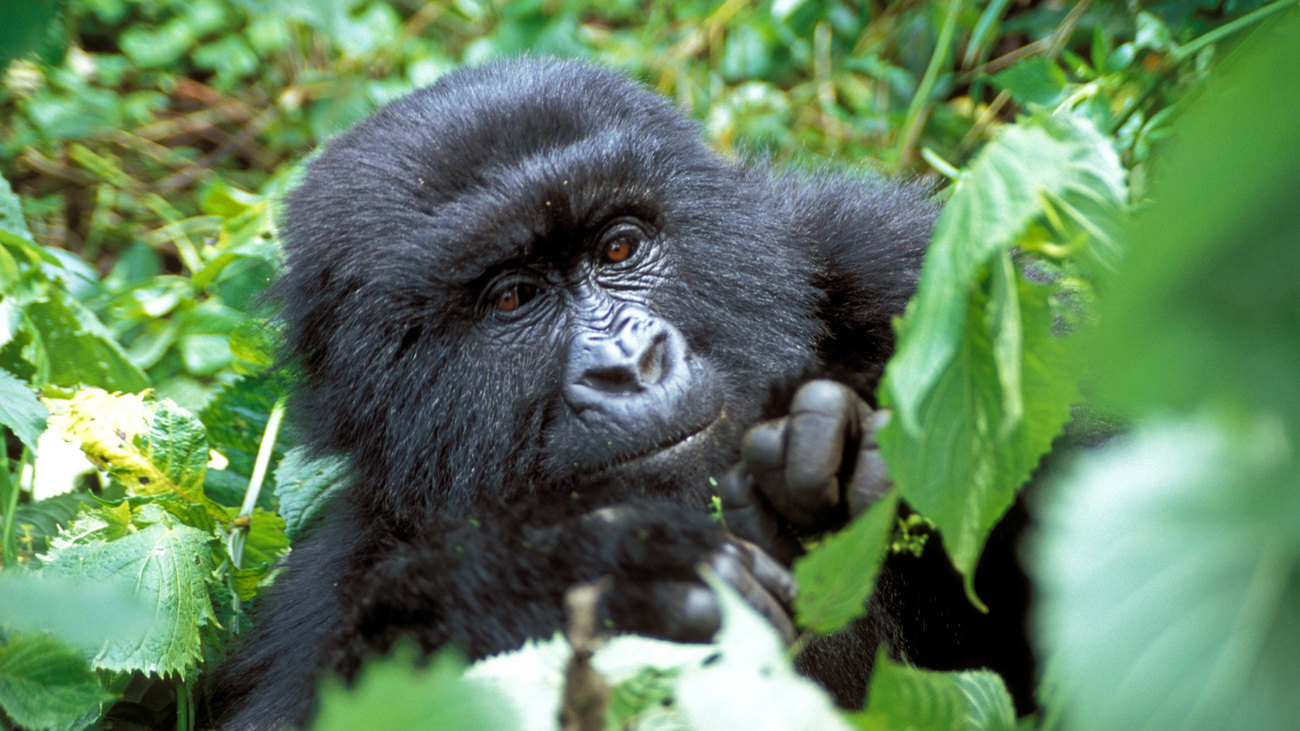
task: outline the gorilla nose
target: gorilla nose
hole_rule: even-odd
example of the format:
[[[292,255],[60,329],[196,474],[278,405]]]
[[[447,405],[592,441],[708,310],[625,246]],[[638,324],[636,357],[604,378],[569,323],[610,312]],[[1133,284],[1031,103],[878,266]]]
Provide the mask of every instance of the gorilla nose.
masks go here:
[[[566,397],[577,406],[589,406],[612,397],[632,397],[665,385],[678,375],[678,365],[686,361],[686,349],[683,337],[668,323],[638,308],[628,308],[613,323],[591,324],[571,341],[566,368]]]
[[[614,341],[596,345],[588,351],[591,360],[576,381],[581,385],[610,394],[628,394],[638,392],[663,380],[670,367],[668,341],[668,332],[658,331],[646,343],[644,338],[619,338]]]

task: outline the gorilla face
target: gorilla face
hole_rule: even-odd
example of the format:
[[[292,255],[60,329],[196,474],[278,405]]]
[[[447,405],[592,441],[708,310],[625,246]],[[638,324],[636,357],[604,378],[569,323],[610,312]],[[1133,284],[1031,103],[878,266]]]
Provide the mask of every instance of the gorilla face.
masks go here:
[[[502,504],[532,491],[601,490],[616,499],[638,494],[669,494],[688,502],[699,501],[735,458],[739,431],[759,418],[774,388],[814,367],[821,293],[810,285],[816,264],[790,234],[791,204],[771,194],[770,174],[726,163],[699,143],[697,131],[661,98],[606,70],[567,62],[533,60],[459,72],[453,79],[405,98],[333,141],[314,162],[289,202],[285,228],[287,271],[278,288],[291,329],[289,347],[307,383],[297,403],[310,443],[351,454],[393,520],[413,524],[429,513],[468,509],[481,500]]]

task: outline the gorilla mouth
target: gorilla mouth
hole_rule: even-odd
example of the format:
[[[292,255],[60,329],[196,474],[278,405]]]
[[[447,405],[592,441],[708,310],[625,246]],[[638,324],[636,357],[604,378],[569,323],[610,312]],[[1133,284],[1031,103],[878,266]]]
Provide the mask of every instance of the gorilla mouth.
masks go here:
[[[619,455],[610,460],[607,469],[614,468],[634,462],[653,459],[688,449],[706,438],[709,431],[722,420],[720,412],[701,425],[653,443],[647,448],[629,452]]]

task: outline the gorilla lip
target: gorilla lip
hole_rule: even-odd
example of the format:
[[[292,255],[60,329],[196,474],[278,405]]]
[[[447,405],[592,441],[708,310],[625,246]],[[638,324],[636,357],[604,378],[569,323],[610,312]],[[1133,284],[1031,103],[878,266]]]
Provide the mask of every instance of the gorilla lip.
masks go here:
[[[715,426],[721,419],[721,409],[719,413],[697,428],[692,429],[660,441],[645,449],[617,456],[611,459],[601,471],[612,469],[624,465],[643,460],[650,460],[683,450],[694,444]]]

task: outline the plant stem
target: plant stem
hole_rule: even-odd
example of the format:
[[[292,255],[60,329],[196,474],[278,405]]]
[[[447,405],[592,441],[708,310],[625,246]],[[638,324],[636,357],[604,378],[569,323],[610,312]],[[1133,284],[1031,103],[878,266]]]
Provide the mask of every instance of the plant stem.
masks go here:
[[[250,524],[247,520],[238,519],[250,519],[266,476],[267,471],[282,420],[287,397],[282,395],[275,403],[271,411],[262,437],[256,462],[237,521],[231,544],[231,558],[234,568],[240,568],[242,563],[242,554]]]
[[[951,0],[948,6],[947,13],[928,66],[908,108],[906,120],[902,127],[904,132],[900,139],[895,166],[900,167],[910,158],[911,152],[919,137],[930,107],[930,97],[940,69],[946,64],[951,46],[957,20],[963,4],[963,0]]]
[[[17,564],[16,551],[16,544],[14,537],[16,522],[15,515],[20,488],[10,477],[8,456],[4,451],[0,450],[0,517],[0,556],[4,567],[11,567]]]

